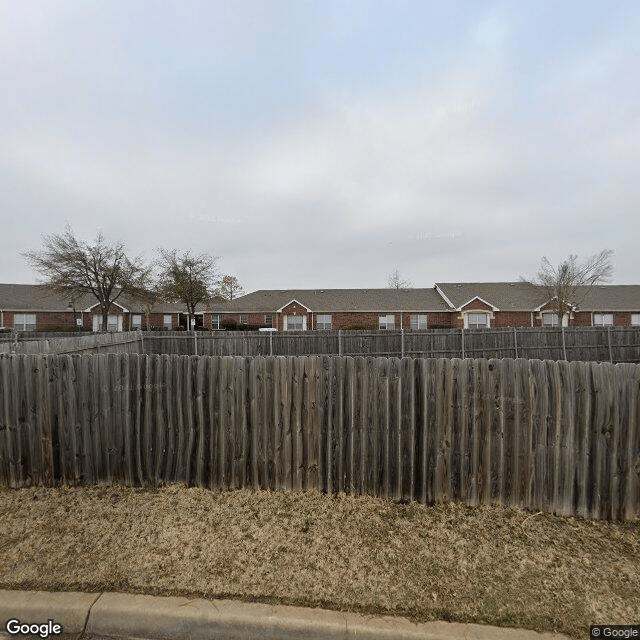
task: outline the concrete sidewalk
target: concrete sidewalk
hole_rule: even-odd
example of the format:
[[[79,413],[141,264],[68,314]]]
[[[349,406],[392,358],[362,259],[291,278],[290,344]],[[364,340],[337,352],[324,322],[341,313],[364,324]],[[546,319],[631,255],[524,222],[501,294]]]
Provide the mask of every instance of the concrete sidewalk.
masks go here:
[[[22,624],[46,624],[49,619],[62,626],[64,635],[49,637],[70,640],[82,637],[141,638],[151,640],[251,640],[256,638],[274,640],[345,640],[354,638],[365,640],[554,640],[568,637],[563,635],[468,624],[437,622],[416,624],[402,618],[363,615],[289,606],[276,606],[227,600],[211,600],[108,593],[55,593],[0,590],[0,638],[40,637],[8,634],[6,626],[9,620],[16,619]]]

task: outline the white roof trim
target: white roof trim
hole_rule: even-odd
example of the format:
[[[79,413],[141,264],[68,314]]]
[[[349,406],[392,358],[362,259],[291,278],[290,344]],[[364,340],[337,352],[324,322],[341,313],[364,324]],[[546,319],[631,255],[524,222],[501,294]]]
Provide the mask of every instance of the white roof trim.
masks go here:
[[[283,309],[290,305],[294,303],[296,303],[303,307],[309,312],[313,311],[308,307],[302,303],[295,299],[292,299],[284,305],[279,309],[276,310],[276,313],[279,313],[283,311]]]
[[[434,288],[440,295],[449,306],[451,309],[455,309],[455,307],[453,304],[437,284],[436,284]]]
[[[485,304],[491,307],[492,311],[500,311],[500,309],[490,303],[479,296],[474,296],[455,310],[460,311],[462,311],[463,308],[475,300],[479,300]]]
[[[101,303],[97,302],[96,303],[81,311],[85,313],[89,313],[96,307],[100,305],[100,304]],[[122,305],[116,301],[115,301],[110,304],[120,307],[120,309],[124,312],[131,312],[126,308]]]
[[[544,303],[533,309],[534,312],[538,312],[542,310],[542,308],[549,304],[558,297],[556,296],[555,296],[550,299],[546,300]],[[576,305],[572,303],[567,303],[571,311],[573,311],[577,310],[577,305]],[[549,311],[553,311],[553,309],[549,309]]]

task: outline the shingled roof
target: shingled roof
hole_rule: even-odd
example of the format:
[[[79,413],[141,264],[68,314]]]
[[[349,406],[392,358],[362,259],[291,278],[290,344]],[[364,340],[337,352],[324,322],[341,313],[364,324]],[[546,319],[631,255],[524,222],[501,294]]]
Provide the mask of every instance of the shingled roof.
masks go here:
[[[475,298],[480,298],[491,305],[502,311],[529,311],[538,307],[546,302],[546,295],[532,284],[521,282],[479,282],[474,283],[436,283],[436,286],[451,303],[453,309],[459,309]]]
[[[97,303],[96,297],[88,294],[73,302],[66,296],[58,294],[43,285],[17,284],[6,284],[0,283],[0,309],[7,311],[26,312],[34,311],[55,312],[65,312],[75,307],[76,311],[85,311],[94,307]],[[123,294],[115,303],[130,312],[143,313],[143,307],[142,303]],[[152,307],[152,313],[176,313],[184,311],[184,305],[160,302]]]
[[[640,285],[599,285],[591,288],[591,290],[586,289],[578,292],[579,300],[584,294],[584,298],[578,302],[578,309],[585,311],[617,311],[640,312]]]
[[[528,311],[537,309],[549,302],[548,297],[543,290],[529,283],[523,282],[483,282],[479,283],[437,283],[436,286],[451,303],[453,309],[459,309],[475,298],[480,298],[501,311]],[[640,311],[640,285],[599,285],[591,288],[585,287],[577,289],[576,299],[569,302],[577,305],[577,309],[584,311]]]
[[[208,310],[214,312],[273,313],[295,300],[314,312],[342,312],[357,311],[362,312],[407,311],[429,311],[436,312],[449,310],[447,305],[434,288],[386,289],[301,289],[261,290],[245,295],[226,303],[210,304]]]

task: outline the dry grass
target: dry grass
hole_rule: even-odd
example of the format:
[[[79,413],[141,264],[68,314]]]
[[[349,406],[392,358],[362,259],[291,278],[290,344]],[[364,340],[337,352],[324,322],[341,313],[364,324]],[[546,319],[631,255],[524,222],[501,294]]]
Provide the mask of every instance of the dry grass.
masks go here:
[[[637,623],[640,609],[640,531],[637,523],[606,523],[493,507],[470,508],[456,503],[429,507],[413,503],[400,506],[372,497],[327,496],[316,493],[218,492],[172,486],[155,491],[120,487],[0,490],[0,588],[59,590],[104,590],[230,598],[368,612],[403,614],[422,621],[437,619],[559,631],[582,639],[591,623]]]

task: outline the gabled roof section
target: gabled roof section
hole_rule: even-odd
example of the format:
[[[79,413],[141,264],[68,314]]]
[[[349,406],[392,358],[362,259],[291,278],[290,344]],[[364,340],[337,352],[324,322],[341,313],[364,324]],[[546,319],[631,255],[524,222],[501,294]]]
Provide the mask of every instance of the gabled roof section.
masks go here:
[[[445,312],[449,309],[444,301],[434,288],[425,288],[395,289],[385,288],[383,289],[312,289],[260,290],[237,298],[229,302],[209,305],[208,311],[223,313],[273,313],[280,310],[293,300],[315,313],[346,312],[350,311],[373,312],[413,311],[418,312]]]
[[[461,310],[476,300],[478,300],[488,306],[494,311],[499,311],[500,309],[489,302],[485,300],[479,296],[474,297],[458,307],[456,310],[460,311]]]
[[[281,308],[277,309],[276,312],[281,312],[288,306],[292,304],[297,304],[305,308],[308,312],[312,311],[312,310],[301,302],[295,299],[292,299],[281,307]]]
[[[87,307],[82,309],[83,312],[89,313],[95,310],[99,306],[99,302],[96,300],[94,300],[94,303]],[[120,308],[124,312],[129,312],[130,310],[123,306],[124,305],[120,302],[120,298],[111,304]]]
[[[477,282],[475,283],[437,283],[436,288],[452,305],[454,309],[459,310],[474,299],[478,298],[490,306],[496,311],[530,311],[546,302],[544,293],[534,285],[524,282]]]
[[[28,312],[68,312],[75,308],[76,312],[81,312],[93,311],[98,304],[96,298],[91,295],[85,295],[74,301],[63,295],[57,294],[44,285],[22,284],[0,284],[0,309],[5,311]],[[123,294],[115,303],[125,312],[144,313],[144,303]],[[171,303],[157,302],[151,309],[151,313],[177,313],[186,311],[185,306],[178,303]],[[201,313],[204,309],[200,304],[195,310]]]
[[[549,299],[544,290],[529,283],[521,281],[517,282],[451,283],[436,283],[436,290],[458,310],[475,297],[477,297],[502,311],[539,311],[554,298]],[[575,299],[567,301],[577,311],[596,311],[640,312],[640,285],[598,285],[593,287],[582,287],[577,289]]]

